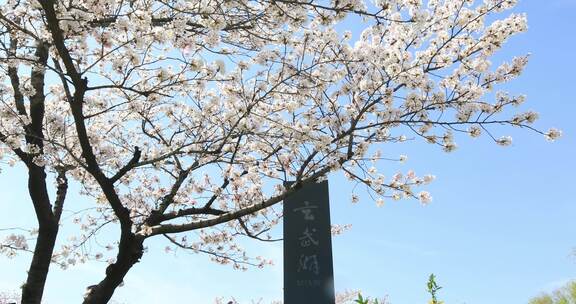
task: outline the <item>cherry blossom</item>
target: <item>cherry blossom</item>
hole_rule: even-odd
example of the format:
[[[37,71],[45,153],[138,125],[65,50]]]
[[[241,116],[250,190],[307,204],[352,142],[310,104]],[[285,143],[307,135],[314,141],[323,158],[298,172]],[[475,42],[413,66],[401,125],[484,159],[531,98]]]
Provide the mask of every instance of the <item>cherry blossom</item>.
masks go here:
[[[553,141],[562,134],[557,128],[544,132],[533,126],[539,115],[535,111],[520,112],[526,97],[505,92],[504,85],[520,75],[530,59],[524,54],[495,66],[489,59],[511,37],[527,30],[527,16],[513,13],[496,20],[491,16],[513,8],[516,0],[457,0],[297,1],[289,0],[227,1],[7,0],[0,9],[0,65],[5,73],[0,74],[0,161],[10,165],[21,162],[28,172],[31,196],[39,226],[28,246],[28,236],[7,236],[0,249],[10,255],[17,249],[31,250],[35,254],[22,295],[26,303],[40,303],[49,264],[57,263],[64,268],[91,260],[108,261],[105,278],[88,289],[84,303],[106,303],[132,266],[144,255],[148,238],[165,238],[167,252],[189,251],[207,255],[214,261],[240,269],[271,264],[266,258],[250,256],[238,242],[244,238],[275,241],[269,230],[281,220],[280,203],[306,182],[326,179],[330,173],[341,172],[352,182],[364,185],[379,207],[387,199],[411,198],[428,205],[432,195],[415,189],[434,180],[434,175],[417,176],[413,171],[378,173],[379,164],[388,161],[406,163],[407,157],[373,152],[384,144],[421,140],[448,152],[455,151],[458,135],[484,136],[500,145],[511,145],[511,137],[493,137],[492,132],[505,126],[529,129]],[[94,207],[66,213],[64,207],[69,183],[76,183]],[[60,225],[75,225],[76,234],[56,243]],[[336,29],[353,22],[362,30],[358,33]]]

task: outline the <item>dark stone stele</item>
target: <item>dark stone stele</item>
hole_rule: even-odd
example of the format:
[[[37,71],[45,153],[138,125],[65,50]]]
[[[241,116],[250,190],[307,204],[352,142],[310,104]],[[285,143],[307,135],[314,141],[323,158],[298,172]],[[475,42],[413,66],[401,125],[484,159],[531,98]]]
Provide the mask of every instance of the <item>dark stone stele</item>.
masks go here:
[[[284,304],[335,304],[331,235],[328,181],[306,183],[299,189],[285,199],[283,206],[284,281]]]

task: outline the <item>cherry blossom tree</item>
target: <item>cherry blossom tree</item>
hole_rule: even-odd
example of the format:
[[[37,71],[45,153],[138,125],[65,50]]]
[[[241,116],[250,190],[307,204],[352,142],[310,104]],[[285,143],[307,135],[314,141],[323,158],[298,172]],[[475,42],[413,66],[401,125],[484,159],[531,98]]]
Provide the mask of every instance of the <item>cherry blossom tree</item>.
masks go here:
[[[428,192],[415,188],[432,180],[433,175],[418,177],[412,172],[386,177],[375,170],[372,163],[391,159],[377,150],[379,144],[421,139],[448,152],[455,150],[454,135],[487,136],[499,145],[510,145],[511,137],[493,137],[493,129],[508,126],[531,130],[553,140],[561,135],[555,128],[545,132],[531,126],[538,116],[535,112],[520,113],[515,109],[526,97],[509,95],[499,87],[520,75],[529,58],[524,55],[493,67],[489,59],[510,37],[527,29],[526,15],[502,13],[515,5],[516,0],[377,0],[365,3],[361,0],[305,1],[295,0],[187,1],[165,0],[5,0],[0,9],[0,133],[2,163],[13,165],[20,161],[27,169],[29,193],[39,225],[28,234],[10,231],[0,248],[7,255],[29,250],[33,256],[22,292],[22,303],[40,303],[51,262],[64,267],[92,259],[109,261],[102,280],[88,288],[83,303],[107,303],[132,266],[143,257],[146,239],[165,238],[170,247],[208,254],[213,260],[239,268],[269,263],[264,258],[250,258],[236,242],[240,235],[270,241],[269,230],[282,217],[276,205],[307,182],[326,178],[330,172],[341,171],[352,180],[364,184],[379,199],[415,198],[426,204],[432,199]],[[56,241],[70,181],[81,186],[81,193],[93,199],[94,207],[77,213],[71,224],[78,224],[78,236],[57,246]],[[116,226],[117,240],[91,252],[82,249],[106,226]],[[362,32],[338,31],[337,26],[354,23]]]

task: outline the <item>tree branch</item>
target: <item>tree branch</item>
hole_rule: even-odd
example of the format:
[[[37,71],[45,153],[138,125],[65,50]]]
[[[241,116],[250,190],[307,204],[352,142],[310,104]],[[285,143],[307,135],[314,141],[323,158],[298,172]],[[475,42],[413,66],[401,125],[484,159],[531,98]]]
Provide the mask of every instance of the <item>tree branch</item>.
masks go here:
[[[158,218],[159,222],[161,222],[169,220],[183,216],[194,215],[199,215],[203,214],[210,215],[222,215],[227,213],[227,211],[211,208],[202,207],[204,208],[198,208],[190,207],[192,208],[180,209],[180,210],[162,214]]]
[[[208,227],[234,220],[247,215],[252,214],[260,210],[264,209],[282,201],[301,187],[303,183],[309,182],[313,181],[329,172],[331,168],[325,167],[312,175],[308,178],[295,183],[281,194],[272,197],[266,200],[242,209],[224,214],[215,218],[191,223],[181,224],[168,224],[151,227],[152,231],[149,236],[160,234],[166,234],[182,232]]]
[[[24,98],[21,92],[20,87],[20,82],[18,74],[18,68],[11,64],[8,64],[8,73],[14,93],[14,97],[15,105],[19,115],[23,115],[27,116],[26,110],[24,104]],[[16,56],[16,51],[18,46],[18,42],[15,37],[11,37],[10,41],[10,45],[9,56]]]
[[[130,161],[123,167],[112,177],[111,177],[109,182],[114,183],[124,176],[125,174],[135,167],[138,163],[141,156],[141,150],[136,146],[132,157]]]
[[[284,239],[264,239],[259,237],[259,235],[271,229],[269,228],[265,229],[256,234],[255,234],[250,231],[249,230],[244,221],[242,218],[238,218],[239,223],[242,228],[245,232],[245,235],[251,238],[258,240],[268,242],[272,242],[281,241]]]
[[[57,185],[57,189],[56,198],[54,204],[53,212],[57,222],[59,222],[62,213],[63,207],[67,192],[68,188],[68,181],[66,175],[66,168],[58,168]]]
[[[65,39],[62,31],[59,25],[59,21],[54,8],[55,2],[54,0],[41,0],[43,1],[38,1],[44,10],[46,18],[48,28],[52,36],[55,46],[58,51],[58,53],[62,59],[67,73],[71,78],[73,82],[77,88],[84,86],[85,88],[85,84],[81,77],[81,74],[77,71],[70,53],[65,44]]]

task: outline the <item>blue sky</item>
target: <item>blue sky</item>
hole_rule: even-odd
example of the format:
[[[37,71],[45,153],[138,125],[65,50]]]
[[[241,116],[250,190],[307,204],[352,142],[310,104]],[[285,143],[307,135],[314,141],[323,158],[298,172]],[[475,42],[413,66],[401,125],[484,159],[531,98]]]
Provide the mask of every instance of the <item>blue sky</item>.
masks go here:
[[[380,208],[359,188],[356,192],[362,199],[353,206],[348,198],[353,187],[337,174],[329,179],[333,224],[353,224],[352,230],[333,239],[336,290],[361,289],[365,295],[382,297],[388,295],[393,304],[426,303],[425,283],[429,274],[435,273],[441,286],[440,298],[451,304],[503,304],[526,303],[530,297],[554,288],[571,279],[576,279],[576,257],[569,256],[576,245],[574,172],[576,163],[572,155],[576,149],[574,115],[576,108],[574,101],[576,62],[575,58],[576,0],[553,0],[545,1],[523,0],[514,11],[528,13],[529,31],[510,40],[496,60],[531,52],[532,56],[525,73],[506,88],[510,93],[526,93],[529,99],[523,109],[535,109],[542,118],[536,123],[539,128],[559,127],[565,135],[556,143],[548,143],[541,135],[521,130],[499,128],[500,135],[512,134],[514,141],[512,147],[502,148],[485,139],[456,138],[460,148],[449,155],[430,145],[409,142],[383,148],[390,155],[408,154],[409,160],[403,165],[382,163],[379,169],[388,176],[397,169],[436,174],[437,178],[427,189],[434,195],[433,204],[424,207],[415,201],[388,202]],[[275,259],[276,266],[242,272],[212,263],[205,256],[183,253],[165,254],[161,243],[150,242],[148,253],[127,277],[125,286],[118,289],[115,299],[127,303],[211,303],[215,297],[235,298],[243,304],[264,297],[263,303],[282,298],[282,243],[245,243],[251,253]],[[30,225],[35,218],[26,191],[25,176],[20,168],[7,168],[3,165],[0,181],[2,192],[0,199],[0,227]],[[105,264],[95,263],[75,267],[66,271],[53,267],[45,294],[46,303],[79,303],[85,286],[94,284],[102,278]],[[13,259],[0,257],[0,290],[16,290],[24,280],[30,256],[22,255]],[[90,204],[83,198],[72,194],[68,204]]]

